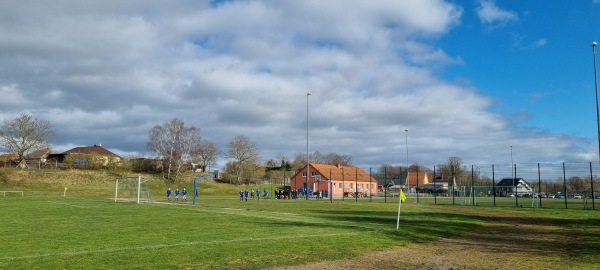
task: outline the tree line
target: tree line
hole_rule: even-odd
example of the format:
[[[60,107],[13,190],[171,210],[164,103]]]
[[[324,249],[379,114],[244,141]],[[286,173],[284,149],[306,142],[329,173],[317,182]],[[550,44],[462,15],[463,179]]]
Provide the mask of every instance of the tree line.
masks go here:
[[[232,138],[227,145],[227,149],[223,151],[212,141],[201,139],[199,127],[187,125],[177,117],[167,122],[154,126],[149,132],[147,147],[160,162],[149,168],[139,168],[151,171],[158,168],[165,178],[176,182],[183,171],[189,169],[190,165],[198,165],[202,171],[207,171],[212,166],[216,166],[219,158],[227,159],[223,171],[227,180],[231,183],[240,184],[259,180],[270,179],[277,181],[290,177],[307,164],[306,153],[296,153],[292,159],[282,155],[277,158],[261,162],[261,154],[259,146],[246,135],[238,135]],[[24,113],[14,119],[6,120],[0,128],[0,144],[5,152],[18,155],[18,167],[23,168],[27,167],[26,157],[31,152],[50,147],[49,139],[56,134],[50,123],[28,114]],[[436,166],[435,176],[445,177],[452,176],[460,182],[459,186],[491,186],[494,180],[480,174],[480,172],[467,168],[459,157],[449,157],[445,163]],[[387,164],[383,164],[374,171],[374,176],[381,184],[386,179],[405,179],[409,171],[426,173],[433,175],[433,169],[416,164],[406,166]],[[543,182],[540,191],[550,193],[554,193],[564,190],[566,184],[569,190],[585,190],[588,180],[579,176],[571,176],[565,182],[560,179]],[[317,151],[310,153],[310,162],[333,165],[352,166],[353,159],[351,155],[334,153],[323,153]]]

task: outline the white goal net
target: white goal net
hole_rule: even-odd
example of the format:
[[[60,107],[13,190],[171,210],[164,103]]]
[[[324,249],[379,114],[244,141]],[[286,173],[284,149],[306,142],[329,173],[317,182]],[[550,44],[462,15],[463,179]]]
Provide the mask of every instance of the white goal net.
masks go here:
[[[116,178],[115,187],[115,202],[121,201],[128,202],[134,202],[141,203],[139,202],[151,203],[151,194],[149,184],[146,178],[139,176],[125,176]]]

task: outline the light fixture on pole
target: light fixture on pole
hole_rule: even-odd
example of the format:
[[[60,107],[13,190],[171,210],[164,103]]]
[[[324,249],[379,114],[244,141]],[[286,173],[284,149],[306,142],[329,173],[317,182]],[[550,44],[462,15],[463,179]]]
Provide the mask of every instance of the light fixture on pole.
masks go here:
[[[309,96],[312,95],[309,91],[306,95],[307,96],[307,100],[306,105],[307,105],[306,112],[307,117],[306,122],[306,140],[307,140],[306,144],[307,148],[306,152],[307,164],[306,186],[305,188],[306,200],[308,200],[309,194],[308,189],[309,191],[309,186],[310,168],[309,147]]]
[[[406,157],[407,175],[406,179],[407,187],[407,192],[410,193],[410,182],[409,167],[408,150],[408,133],[409,129],[405,129],[405,139],[406,153]]]
[[[596,52],[595,47],[596,49],[597,43],[592,41],[591,45],[593,50],[593,54],[594,74],[595,86],[596,106],[597,115],[598,135],[598,140],[599,146],[598,144],[599,152],[599,160],[600,158],[600,117],[598,91],[597,71],[596,64]]]

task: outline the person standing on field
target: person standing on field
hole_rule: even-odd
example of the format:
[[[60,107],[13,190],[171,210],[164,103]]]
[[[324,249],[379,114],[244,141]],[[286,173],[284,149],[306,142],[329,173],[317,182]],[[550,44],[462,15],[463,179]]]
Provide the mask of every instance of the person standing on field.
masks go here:
[[[182,201],[187,201],[187,194],[188,192],[186,188],[183,188],[182,195]]]
[[[251,194],[250,192],[251,196],[251,199],[254,199],[254,189],[251,189]]]
[[[247,201],[248,200],[249,192],[246,188],[245,193],[245,201]]]
[[[178,201],[179,199],[180,192],[178,188],[175,190],[175,201]]]
[[[239,194],[240,198],[240,201],[243,201],[243,198],[244,194],[243,190],[240,190]]]
[[[171,196],[172,192],[170,188],[168,188],[167,191],[167,197],[169,203],[171,200]]]

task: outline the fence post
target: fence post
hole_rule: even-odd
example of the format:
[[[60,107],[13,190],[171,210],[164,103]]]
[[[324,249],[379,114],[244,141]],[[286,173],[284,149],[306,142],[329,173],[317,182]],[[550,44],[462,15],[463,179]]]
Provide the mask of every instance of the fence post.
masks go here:
[[[384,187],[384,202],[387,202],[387,192],[388,188],[387,181],[387,166],[385,166],[384,169],[384,184],[385,182]]]
[[[568,209],[567,200],[567,195],[566,178],[566,173],[565,164],[564,162],[562,163],[563,169],[563,183],[564,181],[563,187],[564,195],[565,209]]]
[[[519,207],[518,198],[518,182],[515,184],[514,184],[517,178],[517,175],[516,164],[513,164],[513,166],[512,170],[514,170],[514,174],[513,183],[515,191],[515,197],[516,207]]]
[[[433,190],[434,198],[434,204],[437,204],[437,192],[436,175],[436,166],[434,166],[433,168],[433,172],[434,188],[434,192]]]
[[[538,177],[538,196],[539,204],[539,208],[542,208],[542,204],[541,191],[541,178],[540,167],[540,163],[537,163]]]
[[[493,163],[492,166],[492,177],[493,193],[493,206],[496,206],[496,194],[495,177],[495,168]]]
[[[592,210],[595,210],[595,195],[593,182],[594,182],[592,166],[592,162],[589,163],[590,173],[591,190],[592,202]]]
[[[419,203],[419,168],[417,163],[416,176],[417,179],[415,180],[417,181],[416,188],[416,202]]]

